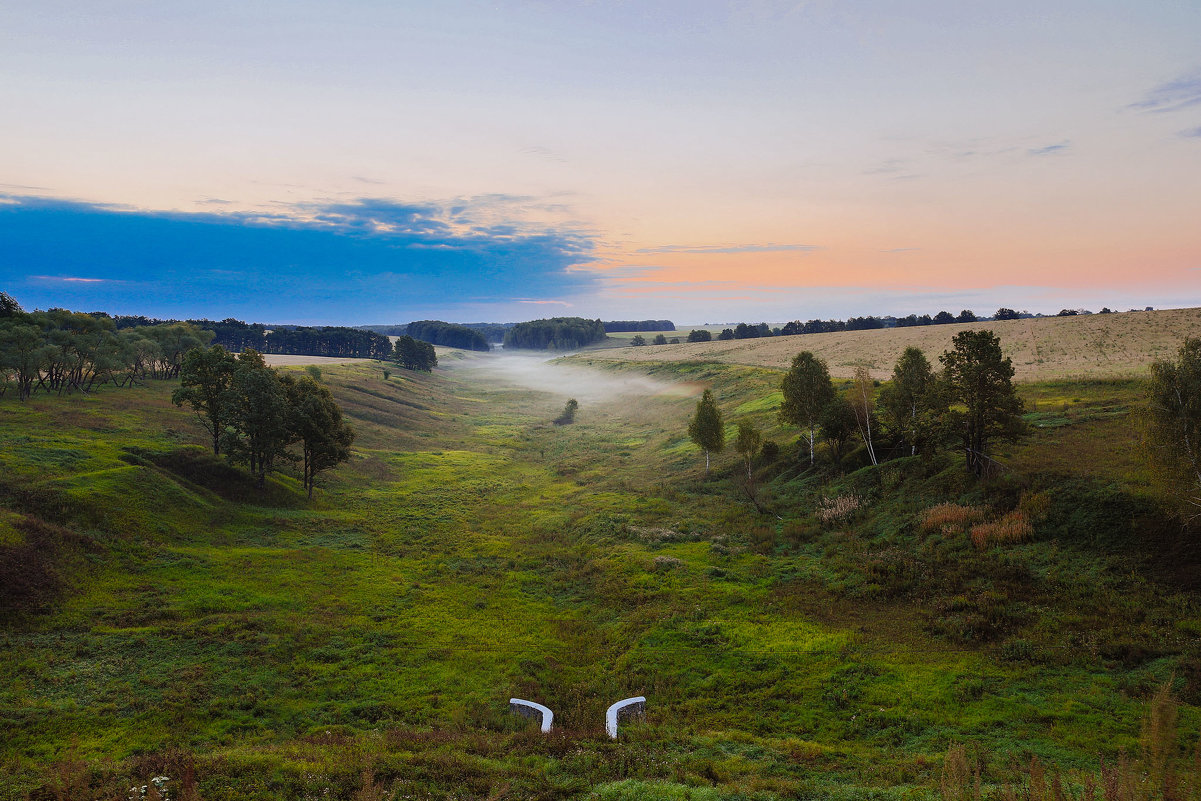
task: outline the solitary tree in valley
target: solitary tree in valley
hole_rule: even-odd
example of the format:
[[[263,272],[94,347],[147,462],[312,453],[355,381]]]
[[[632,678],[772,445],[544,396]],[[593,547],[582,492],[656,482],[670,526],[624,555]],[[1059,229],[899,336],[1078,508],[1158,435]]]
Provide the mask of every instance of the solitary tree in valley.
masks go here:
[[[992,461],[988,455],[988,444],[995,438],[1013,438],[1020,434],[1023,405],[1011,382],[1014,371],[1010,358],[1003,357],[998,337],[988,330],[975,331],[967,330],[956,334],[952,341],[953,348],[939,356],[944,368],[943,378],[952,403],[962,405],[963,409],[952,409],[948,416],[952,429],[961,437],[968,470],[977,476],[983,475]]]
[[[573,423],[579,406],[578,401],[572,397],[566,402],[563,412],[552,422],[556,425],[565,425]]]
[[[695,413],[688,426],[689,438],[705,452],[705,470],[707,475],[710,468],[710,454],[722,452],[725,442],[725,435],[721,412],[716,403],[711,391],[706,389],[697,404]]]
[[[811,466],[815,463],[815,445],[822,409],[834,399],[835,392],[826,363],[810,352],[804,351],[794,357],[791,367],[784,377],[781,386],[783,399],[779,412],[781,421],[800,427],[808,440]]]

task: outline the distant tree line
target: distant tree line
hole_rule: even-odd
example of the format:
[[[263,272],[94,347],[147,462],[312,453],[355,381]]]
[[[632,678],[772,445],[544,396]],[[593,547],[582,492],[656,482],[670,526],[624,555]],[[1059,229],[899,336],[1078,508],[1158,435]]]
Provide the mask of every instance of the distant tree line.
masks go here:
[[[404,333],[414,339],[435,345],[478,351],[489,351],[490,347],[486,338],[482,333],[466,326],[441,321],[426,320],[412,322],[407,325]]]
[[[109,384],[125,386],[149,379],[170,379],[178,376],[185,353],[192,348],[207,344],[213,334],[189,323],[162,323],[118,330],[113,320],[106,317],[60,309],[26,312],[8,295],[0,292],[0,396],[12,387],[21,401],[38,392],[65,394],[77,391],[88,392],[98,385]]]
[[[589,320],[577,317],[558,317],[515,324],[504,336],[505,348],[568,350],[576,349],[606,339],[606,335],[603,323],[599,320]]]
[[[208,348],[195,347],[185,354],[180,374],[181,386],[171,394],[174,404],[191,408],[210,438],[214,455],[224,454],[233,462],[246,464],[261,486],[265,484],[266,475],[284,461],[300,464],[304,489],[311,498],[317,475],[349,459],[354,432],[342,419],[341,411],[329,390],[310,377],[281,374],[266,365],[262,355],[250,348],[235,356],[218,344]],[[299,454],[288,449],[298,446]]]
[[[990,319],[1006,320],[1040,316],[1003,307],[991,318],[980,318],[971,310],[961,310],[957,315],[944,310],[932,316],[928,314],[912,314],[903,317],[887,316],[850,317],[846,320],[828,319],[812,319],[806,322],[798,320],[790,321],[782,326],[772,327],[763,322],[756,324],[740,323],[733,327],[724,329],[715,336],[707,329],[696,329],[690,332],[687,341],[734,340],[775,336],[788,336],[836,332],[977,322]],[[1059,312],[1059,316],[1091,313],[1084,310],[1066,310]],[[1107,307],[1101,313],[1111,313]]]
[[[621,332],[666,331],[675,331],[675,324],[670,320],[643,320],[641,321],[607,321],[603,323],[604,331],[611,333]]]
[[[284,325],[269,327],[261,323],[248,323],[231,318],[220,321],[202,320],[188,320],[190,324],[214,332],[213,342],[232,352],[252,349],[261,353],[307,355],[351,358],[388,359],[393,351],[391,340],[385,335],[359,328],[328,326],[317,327]],[[112,316],[118,329],[178,322],[160,320],[139,316]],[[103,313],[93,313],[98,316],[109,316]]]
[[[506,331],[513,327],[514,323],[473,323],[453,324],[447,323],[447,325],[458,325],[464,328],[477,332],[489,343],[501,343]],[[369,325],[356,327],[362,330],[369,330],[387,336],[398,336],[410,334],[409,327],[412,323],[407,324],[387,325]],[[417,321],[421,322],[432,322],[430,321]]]

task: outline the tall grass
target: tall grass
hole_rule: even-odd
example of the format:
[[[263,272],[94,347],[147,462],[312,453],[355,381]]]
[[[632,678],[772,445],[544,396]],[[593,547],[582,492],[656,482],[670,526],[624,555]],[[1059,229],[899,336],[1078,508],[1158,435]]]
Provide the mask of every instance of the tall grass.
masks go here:
[[[1025,513],[1019,509],[1004,514],[1000,519],[994,521],[976,524],[971,527],[970,536],[973,543],[978,549],[983,549],[992,544],[1007,544],[1025,541],[1033,535],[1033,529]]]

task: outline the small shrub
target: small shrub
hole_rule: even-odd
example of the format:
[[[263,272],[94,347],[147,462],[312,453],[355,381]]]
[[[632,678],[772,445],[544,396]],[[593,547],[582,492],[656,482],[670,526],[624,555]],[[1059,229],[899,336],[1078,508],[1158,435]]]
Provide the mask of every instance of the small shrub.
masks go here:
[[[307,365],[304,371],[315,381],[319,383],[322,382],[322,370],[316,365]]]
[[[383,369],[383,379],[384,381],[388,381],[390,377],[391,373],[390,371],[385,369],[384,371]]]
[[[1008,513],[998,520],[979,524],[972,526],[970,534],[973,544],[979,549],[984,549],[991,543],[1011,543],[1024,541],[1032,536],[1033,530],[1026,515],[1020,509]]]
[[[780,450],[779,444],[772,440],[767,440],[762,443],[760,451],[761,457],[765,463],[773,463],[779,458]]]
[[[964,531],[972,524],[981,521],[985,518],[985,510],[979,507],[967,506],[951,503],[942,503],[927,509],[922,513],[921,530],[926,533],[940,531],[946,534]]]
[[[1048,492],[1028,492],[1022,494],[1018,507],[1021,512],[1032,522],[1041,522],[1047,519],[1051,506],[1051,498]]]
[[[568,400],[562,413],[553,422],[556,426],[567,425],[573,423],[579,406],[578,401],[573,398]]]
[[[860,496],[853,492],[831,498],[824,497],[820,499],[818,508],[815,513],[816,517],[824,524],[829,525],[847,520],[862,507],[862,500]]]
[[[974,801],[981,798],[981,780],[978,766],[973,769],[968,757],[966,748],[961,744],[951,744],[945,758],[940,784],[942,801]]]
[[[1001,649],[1001,658],[1007,662],[1022,663],[1032,663],[1037,661],[1035,648],[1029,641],[1022,639],[1016,639],[1005,642]]]
[[[675,557],[663,555],[654,557],[653,564],[653,568],[655,572],[666,572],[680,568],[684,565],[683,561]]]
[[[769,553],[775,548],[776,540],[776,532],[773,526],[758,526],[751,530],[750,534],[751,546],[758,553]]]

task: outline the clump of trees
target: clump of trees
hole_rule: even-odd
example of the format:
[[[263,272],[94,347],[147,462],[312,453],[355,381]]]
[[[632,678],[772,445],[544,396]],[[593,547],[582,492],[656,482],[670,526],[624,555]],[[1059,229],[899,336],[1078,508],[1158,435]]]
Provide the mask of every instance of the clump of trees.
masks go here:
[[[713,340],[712,333],[706,329],[694,329],[689,332],[686,339],[687,342],[707,342]]]
[[[879,392],[865,367],[858,368],[851,384],[842,394],[835,389],[825,362],[808,351],[798,354],[781,382],[780,421],[799,427],[808,446],[809,464],[816,465],[816,446],[819,436],[829,446],[832,460],[838,465],[849,441],[858,435],[873,466],[880,462],[877,440],[881,435],[906,447],[910,455],[929,452],[949,441],[959,440],[968,470],[978,477],[988,473],[994,463],[989,451],[995,441],[1016,438],[1022,431],[1022,403],[1012,383],[1013,365],[1002,355],[999,340],[991,331],[968,331],[959,332],[952,340],[952,348],[941,355],[942,372],[936,374],[920,349],[908,347],[894,367],[892,379]]]
[[[413,338],[430,344],[476,351],[488,351],[491,347],[482,333],[466,326],[440,321],[424,320],[409,323],[403,333]]]
[[[261,354],[249,348],[235,357],[218,344],[208,348],[193,348],[184,357],[180,374],[181,385],[171,396],[175,405],[190,407],[211,439],[214,456],[224,453],[231,461],[245,464],[260,486],[281,461],[300,463],[302,483],[311,499],[317,475],[349,459],[354,432],[342,419],[341,411],[329,390],[309,376],[282,375],[266,365]],[[298,445],[298,455],[289,449]]]
[[[508,348],[563,350],[577,349],[586,345],[605,340],[606,335],[603,323],[599,320],[589,320],[577,317],[559,317],[518,323],[506,332],[503,345]]]
[[[0,292],[0,396],[13,387],[19,399],[24,400],[39,392],[65,394],[90,391],[98,386],[108,384],[122,387],[152,379],[169,379],[178,376],[186,351],[211,341],[213,334],[186,323],[169,323],[119,330],[108,316],[73,312],[61,308],[26,313],[12,297]]]
[[[398,337],[394,347],[393,358],[403,368],[408,370],[430,372],[437,364],[437,356],[433,345],[427,342],[421,341],[407,335]]]

